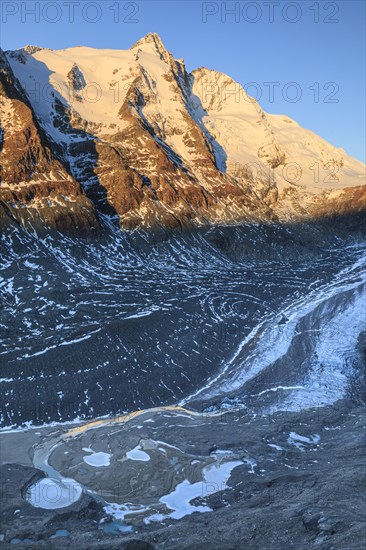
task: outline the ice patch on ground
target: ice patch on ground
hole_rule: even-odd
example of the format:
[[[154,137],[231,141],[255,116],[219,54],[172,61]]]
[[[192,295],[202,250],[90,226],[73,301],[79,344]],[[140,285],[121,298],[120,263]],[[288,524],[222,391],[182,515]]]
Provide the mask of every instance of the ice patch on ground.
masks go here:
[[[141,449],[140,444],[133,449],[127,452],[126,455],[128,459],[138,461],[148,461],[150,460],[150,456],[145,452]]]
[[[28,490],[26,496],[28,502],[35,507],[46,509],[56,509],[68,507],[75,502],[78,501],[82,493],[82,487],[75,481],[73,479],[63,478],[59,481],[48,478],[44,478],[31,486]]]
[[[110,465],[110,459],[111,455],[109,453],[101,452],[95,452],[93,451],[89,448],[83,448],[84,451],[91,452],[92,454],[83,457],[83,461],[89,465],[95,467],[106,467]]]
[[[301,450],[305,448],[304,442],[305,444],[316,445],[320,440],[320,436],[317,434],[315,434],[310,437],[303,436],[298,434],[295,432],[290,432],[287,442],[292,445]]]
[[[268,443],[268,446],[275,449],[275,450],[279,451],[283,451],[286,449],[284,449],[278,445],[274,444],[272,444]]]
[[[192,483],[186,480],[178,484],[174,490],[170,493],[161,497],[159,501],[172,511],[165,516],[174,519],[180,519],[195,512],[211,512],[213,509],[206,505],[194,505],[190,503],[197,498],[204,498],[226,488],[226,483],[232,471],[235,467],[243,464],[243,461],[232,461],[219,464],[216,462],[207,466],[203,470],[203,481]],[[161,521],[163,515],[159,514],[154,514],[144,520],[145,524],[155,521]]]

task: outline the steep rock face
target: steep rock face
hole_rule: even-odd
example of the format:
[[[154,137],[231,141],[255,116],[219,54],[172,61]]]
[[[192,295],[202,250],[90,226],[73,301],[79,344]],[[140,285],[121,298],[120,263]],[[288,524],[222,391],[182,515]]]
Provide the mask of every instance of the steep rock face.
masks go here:
[[[254,99],[249,97],[240,85],[224,74],[202,68],[188,74],[183,60],[176,60],[165,48],[159,36],[153,33],[146,36],[126,51],[103,50],[81,47],[55,51],[29,46],[15,52],[7,52],[7,58],[48,138],[58,144],[60,157],[100,211],[118,216],[121,226],[126,228],[163,226],[178,227],[241,222],[247,220],[291,220],[304,219],[340,209],[338,201],[347,200],[349,210],[363,208],[365,191],[362,164],[284,116],[266,114]],[[357,187],[361,188],[350,195],[339,191]]]
[[[0,93],[1,135],[0,158],[1,167],[0,206],[0,226],[12,223],[19,223],[39,229],[51,228],[70,233],[86,234],[97,229],[98,225],[93,206],[83,192],[78,182],[68,174],[63,165],[56,159],[52,149],[56,149],[55,145],[48,142],[47,138],[35,119],[32,108],[11,69],[3,52],[0,50]]]

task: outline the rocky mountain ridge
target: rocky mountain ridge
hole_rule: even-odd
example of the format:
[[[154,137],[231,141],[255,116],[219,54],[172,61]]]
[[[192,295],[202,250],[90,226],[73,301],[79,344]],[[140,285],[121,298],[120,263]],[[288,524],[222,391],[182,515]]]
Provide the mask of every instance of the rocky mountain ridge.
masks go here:
[[[57,146],[50,141],[39,124],[32,108],[19,82],[15,77],[3,53],[0,54],[1,130],[1,147],[0,227],[10,223],[31,225],[39,228],[48,225],[61,231],[73,232],[82,236],[98,229],[98,223],[93,206],[85,195],[80,185],[71,175],[57,157]]]
[[[98,217],[102,214],[117,217],[122,228],[186,228],[256,221],[294,221],[328,217],[337,214],[364,214],[366,210],[366,188],[364,184],[364,165],[284,116],[266,114],[254,99],[249,97],[240,85],[224,74],[202,68],[188,74],[183,60],[177,60],[167,51],[158,35],[150,33],[126,51],[102,50],[80,47],[57,51],[31,46],[1,54],[1,156],[0,219],[3,225],[14,222],[38,228],[50,227],[66,232],[86,233],[98,230]]]

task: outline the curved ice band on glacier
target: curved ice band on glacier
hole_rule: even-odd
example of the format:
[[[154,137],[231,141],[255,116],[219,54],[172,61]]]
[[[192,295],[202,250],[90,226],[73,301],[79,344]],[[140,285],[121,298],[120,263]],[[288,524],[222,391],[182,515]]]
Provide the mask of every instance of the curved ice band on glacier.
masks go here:
[[[59,241],[48,238],[39,240],[25,232],[15,232],[3,238],[5,249],[3,268],[12,288],[2,285],[0,289],[5,307],[2,311],[3,327],[10,320],[14,325],[14,331],[6,328],[0,357],[3,375],[5,426],[20,425],[30,420],[37,424],[92,418],[163,404],[177,403],[192,393],[192,387],[199,390],[223,371],[240,366],[240,356],[230,363],[233,353],[259,324],[262,331],[274,320],[281,323],[281,311],[291,306],[297,309],[323,289],[342,284],[338,273],[343,271],[344,279],[353,264],[363,261],[364,247],[360,245],[336,247],[333,243],[316,254],[302,246],[286,249],[274,239],[292,232],[287,229],[265,228],[255,225],[245,228],[229,227],[153,241],[144,232],[128,238],[118,230],[93,243],[63,238]],[[281,386],[300,385],[285,382],[289,372],[283,373],[275,380],[268,380],[259,388],[246,389],[247,397]],[[120,363],[121,352],[111,347],[113,334],[118,342],[128,336],[128,353],[137,353],[141,347],[141,355],[132,355],[131,363]],[[106,360],[92,362],[88,354],[99,346]],[[13,413],[17,406],[16,392],[27,397],[18,416]],[[244,243],[246,247],[242,256],[231,258],[231,249]],[[274,398],[286,391],[279,389],[260,395]],[[161,358],[159,367],[151,349],[157,343],[161,347],[155,351]],[[127,367],[126,374],[132,381],[124,394],[126,377],[121,371]],[[142,395],[144,381],[150,378],[149,392]],[[36,397],[38,392],[38,411],[29,408]],[[268,258],[258,257],[258,249],[267,251]],[[64,404],[68,389],[71,393],[68,409]],[[57,347],[39,355],[50,343]],[[275,330],[282,332],[289,326],[279,324]],[[273,251],[259,246],[269,242]],[[67,384],[67,376],[72,376],[73,386]],[[26,354],[35,356],[20,360]],[[19,324],[23,332],[19,339]],[[252,341],[257,342],[259,332]],[[149,311],[150,315],[138,316]],[[77,391],[82,384],[82,393]]]
[[[356,351],[358,337],[366,328],[365,308],[366,304],[366,261],[361,258],[352,266],[343,270],[334,281],[320,290],[314,291],[303,300],[292,303],[278,312],[275,319],[265,320],[255,327],[247,338],[241,342],[230,361],[226,364],[224,369],[205,386],[181,401],[181,406],[199,400],[203,401],[234,392],[242,394],[244,389],[244,402],[248,402],[249,397],[257,398],[268,392],[283,390],[282,399],[268,410],[300,410],[304,407],[324,406],[332,403],[345,396],[351,367],[347,366],[347,360],[361,360]],[[263,372],[266,380],[266,370],[276,370],[279,376],[277,385],[271,374],[267,389],[258,389],[259,393],[251,395],[249,389],[245,391],[246,383],[252,380],[252,391],[261,386],[266,387],[265,382],[260,380],[260,376]],[[293,363],[293,371],[288,371],[288,387],[280,385],[285,382],[283,375],[288,365],[287,354]],[[295,337],[300,337],[305,348],[294,352],[293,348]],[[307,360],[312,362],[305,370],[299,367]],[[316,362],[322,373],[321,378],[316,370]],[[282,323],[275,324],[276,320],[287,319]],[[304,382],[303,386],[298,385],[300,381]],[[303,351],[311,356],[304,356]]]

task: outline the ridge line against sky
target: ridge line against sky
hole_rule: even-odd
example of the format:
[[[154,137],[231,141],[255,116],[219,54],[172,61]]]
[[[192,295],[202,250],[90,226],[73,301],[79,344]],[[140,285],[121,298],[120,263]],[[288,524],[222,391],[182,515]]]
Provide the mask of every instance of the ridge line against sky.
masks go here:
[[[286,115],[361,161],[365,162],[365,3],[361,1],[316,2],[312,0],[264,2],[211,2],[170,0],[129,2],[114,0],[92,2],[88,0],[42,2],[4,0],[1,4],[1,46],[4,50],[22,48],[26,43],[58,50],[81,45],[103,49],[128,49],[149,32],[156,32],[161,38],[166,48],[177,59],[184,58],[188,72],[202,66],[225,73],[242,85],[251,96],[255,97],[266,112]],[[69,4],[74,4],[72,15]]]

